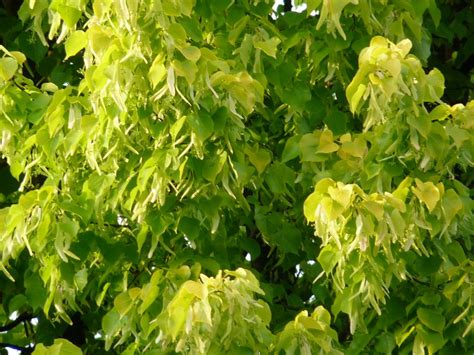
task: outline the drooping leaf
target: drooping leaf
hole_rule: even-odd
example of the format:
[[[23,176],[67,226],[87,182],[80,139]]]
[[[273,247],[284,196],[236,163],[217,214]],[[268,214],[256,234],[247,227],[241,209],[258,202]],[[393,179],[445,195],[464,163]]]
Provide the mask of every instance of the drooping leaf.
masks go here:
[[[66,58],[70,57],[75,55],[87,45],[87,35],[84,31],[80,30],[77,30],[70,34],[68,38],[65,43]]]
[[[424,325],[433,330],[441,333],[443,330],[446,322],[444,316],[438,312],[427,308],[417,308],[417,315],[419,319]]]
[[[13,77],[16,72],[18,68],[18,64],[16,60],[13,58],[7,57],[3,57],[5,58],[0,58],[0,78],[4,80],[9,80]]]

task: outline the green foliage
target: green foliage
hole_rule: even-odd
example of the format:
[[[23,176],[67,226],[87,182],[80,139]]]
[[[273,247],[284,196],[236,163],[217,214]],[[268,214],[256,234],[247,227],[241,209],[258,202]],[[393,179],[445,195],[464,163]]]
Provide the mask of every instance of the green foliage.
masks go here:
[[[260,354],[459,353],[474,352],[474,291],[472,170],[474,163],[474,128],[472,18],[465,14],[473,9],[459,1],[313,0],[294,2],[307,8],[300,13],[275,9],[272,1],[134,0],[40,0],[24,2],[18,9],[6,5],[0,9],[0,280],[0,343],[41,354],[120,353]]]
[[[33,352],[34,355],[44,355],[48,354],[63,355],[78,355],[82,354],[81,349],[76,346],[69,341],[65,339],[59,338],[55,340],[53,345],[47,347],[42,344],[38,344],[38,345]]]

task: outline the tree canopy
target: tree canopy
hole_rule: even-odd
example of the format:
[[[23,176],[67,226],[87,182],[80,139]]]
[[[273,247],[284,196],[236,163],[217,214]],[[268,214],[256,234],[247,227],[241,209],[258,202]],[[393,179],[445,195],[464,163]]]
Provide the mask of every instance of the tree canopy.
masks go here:
[[[0,20],[0,354],[8,348],[36,354],[223,354],[388,354],[474,353],[473,167],[474,163],[474,2],[459,0],[308,0],[276,6],[271,0],[32,0],[21,2],[2,0]]]

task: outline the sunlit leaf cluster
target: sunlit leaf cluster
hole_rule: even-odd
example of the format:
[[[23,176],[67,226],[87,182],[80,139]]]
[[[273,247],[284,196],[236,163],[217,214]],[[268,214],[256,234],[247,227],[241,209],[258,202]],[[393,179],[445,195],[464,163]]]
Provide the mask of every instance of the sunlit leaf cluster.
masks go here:
[[[39,354],[122,353],[256,354],[425,353],[468,353],[474,351],[474,293],[472,169],[474,164],[474,70],[466,66],[473,53],[455,46],[468,42],[474,21],[464,15],[473,7],[453,1],[319,0],[294,1],[295,11],[269,0],[32,0],[0,8],[0,324],[0,343]],[[453,80],[471,87],[453,90]]]

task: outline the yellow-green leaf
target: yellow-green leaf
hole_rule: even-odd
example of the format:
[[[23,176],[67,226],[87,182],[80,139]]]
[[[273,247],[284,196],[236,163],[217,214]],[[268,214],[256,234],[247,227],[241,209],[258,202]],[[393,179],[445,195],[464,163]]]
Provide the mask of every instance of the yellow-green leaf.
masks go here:
[[[300,138],[299,136],[293,136],[286,141],[282,154],[282,162],[284,163],[289,161],[299,156],[299,155],[301,151],[299,144]]]
[[[445,216],[447,225],[449,224],[458,213],[460,211],[463,209],[463,205],[462,201],[456,192],[452,189],[448,189],[443,197],[442,202],[442,206]]]
[[[313,192],[313,193],[309,195],[306,199],[304,203],[304,214],[308,222],[314,222],[315,220],[315,212],[318,205],[323,195],[317,192]]]
[[[132,301],[128,292],[123,292],[117,296],[114,300],[114,307],[118,312],[121,316],[123,316],[130,310],[132,305]]]
[[[87,35],[84,31],[80,30],[77,30],[70,34],[68,38],[65,43],[65,46],[66,58],[73,56],[83,49],[87,44],[88,38],[87,40]]]
[[[13,77],[16,72],[18,68],[18,63],[14,58],[8,57],[3,57],[5,58],[0,58],[0,78],[4,80],[9,80]]]
[[[332,131],[328,130],[325,130],[321,133],[319,143],[318,152],[323,153],[331,153],[336,151],[340,148],[339,147],[335,142],[334,144],[334,139]]]
[[[442,103],[434,108],[429,114],[429,117],[431,121],[433,121],[437,120],[441,121],[445,119],[450,115],[451,111],[451,106],[448,105],[444,103]]]
[[[254,41],[254,44],[255,48],[261,49],[264,53],[274,58],[276,58],[276,56],[277,46],[281,43],[280,39],[276,37],[272,37],[272,38],[265,41]]]
[[[361,83],[357,88],[355,92],[353,93],[351,97],[348,97],[350,105],[350,109],[352,113],[353,113],[357,112],[357,108],[361,99],[365,92],[367,87],[363,84]]]
[[[396,198],[397,198],[404,202],[406,198],[413,180],[411,177],[406,177],[399,185],[396,190],[393,191],[392,195]]]
[[[317,259],[321,266],[325,272],[326,273],[330,273],[333,268],[337,265],[339,259],[340,253],[335,250],[334,249],[331,245],[326,245],[321,251]]]
[[[446,321],[444,316],[440,313],[436,311],[430,309],[424,308],[417,308],[417,315],[420,322],[430,329],[441,333],[443,331]]]
[[[431,128],[431,121],[428,115],[421,115],[417,117],[413,115],[409,115],[407,119],[407,123],[411,126],[415,128],[424,138],[427,138],[430,132]]]
[[[197,62],[201,56],[201,52],[200,49],[194,46],[185,46],[187,47],[180,48],[181,53],[183,54],[185,58],[193,62]]]
[[[363,202],[363,206],[371,213],[376,217],[378,221],[381,221],[384,217],[384,207],[383,203],[376,201],[372,201],[368,200]]]
[[[166,15],[175,17],[183,15],[188,16],[192,15],[192,11],[195,4],[195,0],[166,0],[162,2],[163,11]]]
[[[339,150],[339,154],[342,153],[346,153],[350,155],[351,156],[359,158],[363,158],[365,154],[367,149],[365,140],[358,137],[353,141],[345,142],[342,145],[341,149]]]
[[[229,33],[228,39],[230,44],[235,45],[236,42],[238,38],[247,24],[249,20],[249,16],[247,15],[243,17],[238,21],[237,21],[233,28]]]
[[[15,58],[19,65],[22,65],[27,59],[25,55],[21,52],[17,51],[11,51],[10,54]]]
[[[438,188],[431,182],[423,182],[419,179],[415,179],[416,185],[418,186],[412,188],[413,193],[424,203],[425,203],[429,211],[432,212],[440,199],[440,192]]]
[[[205,298],[207,293],[205,287],[200,283],[195,281],[189,280],[183,284],[182,288],[187,291],[187,292],[200,299],[201,299]]]
[[[180,61],[176,60],[172,62],[172,64],[175,70],[176,74],[176,75],[185,77],[186,80],[190,85],[195,81],[196,75],[198,72],[198,68],[195,63],[189,60]]]
[[[58,338],[54,340],[53,345],[46,346],[41,343],[36,345],[35,349],[32,354],[35,355],[81,355],[83,354],[80,348],[75,345],[68,340],[62,338]]]
[[[336,188],[332,187],[328,187],[328,192],[332,199],[338,203],[345,209],[347,209],[351,203],[352,198],[353,194],[353,186],[351,185],[344,185],[340,183],[338,183]]]
[[[163,64],[161,56],[157,56],[153,62],[150,68],[148,75],[149,79],[151,82],[153,88],[155,88],[167,75],[167,70],[164,64]]]
[[[270,151],[266,149],[262,148],[261,148],[257,150],[248,149],[246,153],[247,153],[248,156],[250,161],[256,168],[259,174],[263,173],[266,167],[271,161],[272,156]]]
[[[183,26],[178,23],[172,23],[168,28],[168,34],[173,38],[176,43],[184,43],[186,40],[187,35],[185,30]]]
[[[401,50],[402,54],[402,58],[404,58],[410,51],[412,47],[412,43],[409,39],[405,39],[397,43],[397,47]]]

